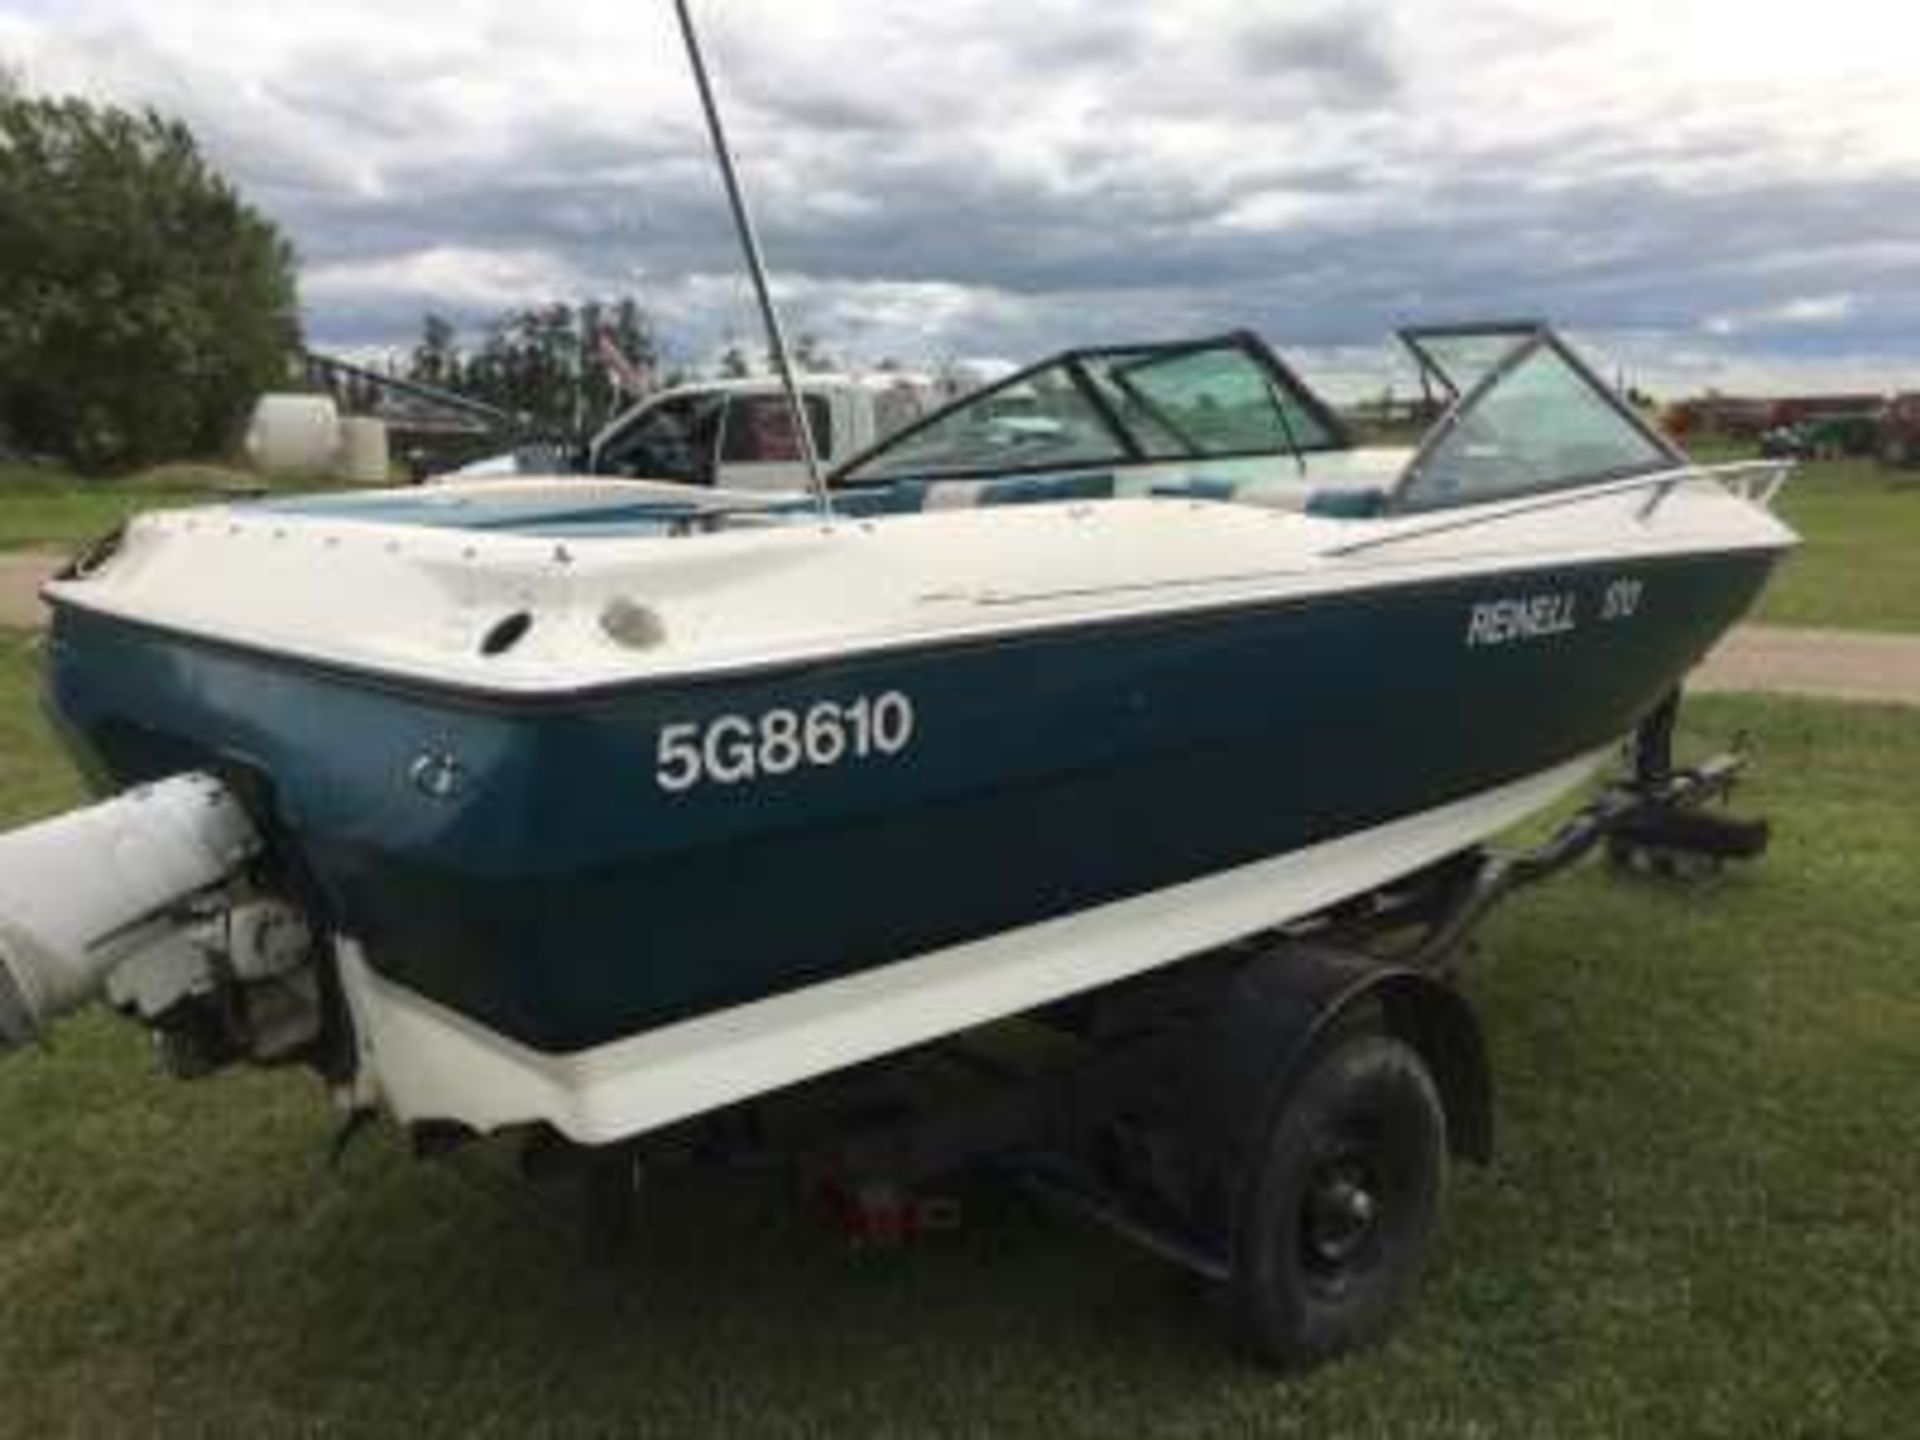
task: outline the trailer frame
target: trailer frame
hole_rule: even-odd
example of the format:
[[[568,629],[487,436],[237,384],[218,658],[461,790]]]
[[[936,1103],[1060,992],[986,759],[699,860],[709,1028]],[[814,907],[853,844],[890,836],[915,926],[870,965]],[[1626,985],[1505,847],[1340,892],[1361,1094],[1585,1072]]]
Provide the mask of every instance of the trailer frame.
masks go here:
[[[1765,852],[1768,825],[1722,812],[1747,762],[1736,747],[1693,766],[1674,763],[1677,690],[1642,720],[1628,745],[1628,766],[1533,847],[1503,851],[1479,845],[1317,914],[1138,977],[606,1147],[584,1148],[545,1128],[529,1133],[519,1159],[527,1177],[573,1177],[584,1200],[588,1253],[599,1259],[622,1248],[636,1225],[635,1197],[649,1171],[687,1164],[786,1165],[861,1246],[893,1246],[958,1219],[941,1182],[983,1168],[1226,1291],[1255,1358],[1290,1369],[1378,1340],[1411,1291],[1434,1224],[1449,1158],[1484,1165],[1494,1157],[1493,1073],[1479,1019],[1455,982],[1478,926],[1503,900],[1604,850],[1617,870],[1676,879]],[[1397,1241],[1385,1228],[1392,1213],[1363,1180],[1379,1157],[1297,1177],[1286,1170],[1304,1107],[1338,1108],[1355,1069],[1421,1141],[1423,1170],[1404,1202],[1415,1212]],[[1371,1271],[1313,1273],[1315,1233],[1378,1248]],[[1298,1206],[1299,1254],[1286,1256],[1291,1217],[1277,1249],[1269,1216],[1276,1184]],[[469,1136],[423,1127],[414,1138],[423,1155],[460,1149]],[[1028,1042],[1009,1060],[1004,1041],[1017,1025]],[[933,1101],[922,1094],[932,1076],[947,1077]]]

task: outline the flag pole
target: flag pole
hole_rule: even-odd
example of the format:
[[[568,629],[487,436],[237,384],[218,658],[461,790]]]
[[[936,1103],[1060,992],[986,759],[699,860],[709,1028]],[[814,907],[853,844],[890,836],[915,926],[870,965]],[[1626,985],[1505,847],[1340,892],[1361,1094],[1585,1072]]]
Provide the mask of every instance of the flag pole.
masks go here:
[[[760,246],[733,161],[689,9],[689,0],[675,0],[677,16],[739,237],[754,285],[769,344],[792,414],[795,431],[811,489],[822,519],[831,521],[832,508],[813,435],[778,312],[773,303]]]

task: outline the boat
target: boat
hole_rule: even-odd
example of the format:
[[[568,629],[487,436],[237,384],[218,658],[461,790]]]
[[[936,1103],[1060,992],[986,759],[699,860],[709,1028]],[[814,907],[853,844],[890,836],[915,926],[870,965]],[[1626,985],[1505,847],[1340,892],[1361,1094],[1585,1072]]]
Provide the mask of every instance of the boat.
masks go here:
[[[824,512],[812,500],[573,476],[236,503],[145,515],[49,586],[48,700],[77,757],[123,811],[223,832],[183,893],[101,907],[80,942],[48,931],[45,876],[98,869],[99,841],[0,839],[0,1024],[17,1043],[67,1003],[109,992],[162,1031],[194,1070],[253,1053],[312,1060],[351,1103],[482,1132],[535,1123],[602,1144],[1145,972],[1315,913],[1474,846],[1575,788],[1748,608],[1793,537],[1767,505],[1781,465],[1697,466],[1613,394],[1549,326],[1527,323],[1410,330],[1404,340],[1448,406],[1417,447],[1366,446],[1254,335],[1068,351],[958,401],[843,466]],[[209,928],[251,914],[279,959],[207,961]],[[271,993],[265,1039],[250,1032],[253,985]]]
[[[518,476],[403,490],[255,500],[139,516],[48,584],[47,706],[100,799],[0,837],[0,1052],[22,1049],[69,1012],[102,1001],[152,1030],[170,1070],[194,1078],[242,1061],[316,1070],[345,1114],[336,1155],[369,1116],[388,1115],[427,1156],[508,1132],[529,1174],[578,1165],[594,1216],[628,1225],[638,1167],[698,1156],[788,1159],[827,1190],[860,1237],[889,1243],[917,1224],[911,1186],[986,1160],[1227,1290],[1253,1352],[1289,1366],[1374,1340],[1419,1272],[1451,1156],[1491,1156],[1491,1073],[1477,1020],[1448,977],[1466,934],[1500,897],[1593,851],[1657,869],[1759,853],[1766,829],[1701,808],[1728,791],[1739,758],[1676,766],[1671,737],[1685,675],[1754,600],[1795,537],[1770,509],[1791,462],[1699,466],[1625,403],[1543,322],[1448,325],[1401,332],[1438,417],[1414,445],[1366,444],[1252,333],[1068,350],[959,399],[825,472],[683,0],[676,6],[791,416],[804,490],[734,491],[658,477]],[[1580,787],[1627,735],[1635,762],[1529,852],[1490,842]],[[945,1055],[983,1086],[916,1114],[915,1062]],[[1036,1064],[978,1051],[982,1030],[1012,1019],[1047,1033]]]

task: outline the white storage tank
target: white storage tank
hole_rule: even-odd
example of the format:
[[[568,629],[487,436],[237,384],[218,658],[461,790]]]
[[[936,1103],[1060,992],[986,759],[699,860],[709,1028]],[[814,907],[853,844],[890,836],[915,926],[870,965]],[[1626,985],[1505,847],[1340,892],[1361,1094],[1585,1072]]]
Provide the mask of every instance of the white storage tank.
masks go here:
[[[388,483],[390,476],[390,455],[387,426],[383,420],[374,417],[350,416],[340,421],[341,436],[339,473],[345,479],[357,485],[379,486]]]
[[[280,475],[329,475],[337,470],[342,458],[342,435],[340,417],[335,401],[330,396],[307,394],[264,394],[255,405],[244,444],[250,462],[264,473]]]

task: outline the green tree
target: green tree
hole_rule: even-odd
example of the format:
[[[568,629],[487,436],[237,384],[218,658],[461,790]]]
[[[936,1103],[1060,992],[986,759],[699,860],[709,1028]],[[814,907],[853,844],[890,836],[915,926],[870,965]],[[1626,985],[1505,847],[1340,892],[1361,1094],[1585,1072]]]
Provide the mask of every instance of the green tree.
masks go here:
[[[530,426],[552,434],[585,437],[633,398],[622,395],[600,352],[599,341],[604,333],[643,374],[657,372],[660,348],[651,321],[636,300],[624,296],[611,302],[557,303],[507,312],[487,324],[481,348],[463,360],[454,355],[451,362],[461,392],[526,418]],[[423,367],[436,317],[428,316],[428,330],[410,368],[410,378],[432,380]],[[451,331],[442,337],[451,346]]]
[[[284,380],[300,343],[292,251],[279,232],[206,163],[187,127],[157,114],[28,95],[0,86],[0,423],[21,447],[63,455],[84,469],[112,468],[224,449],[259,390]]]
[[[457,389],[461,379],[461,370],[456,341],[456,331],[452,322],[437,313],[429,313],[423,317],[422,338],[412,354],[408,368],[409,378],[423,383]]]
[[[792,352],[793,364],[797,370],[806,373],[826,373],[837,369],[837,363],[827,350],[819,337],[811,332],[803,332]]]

